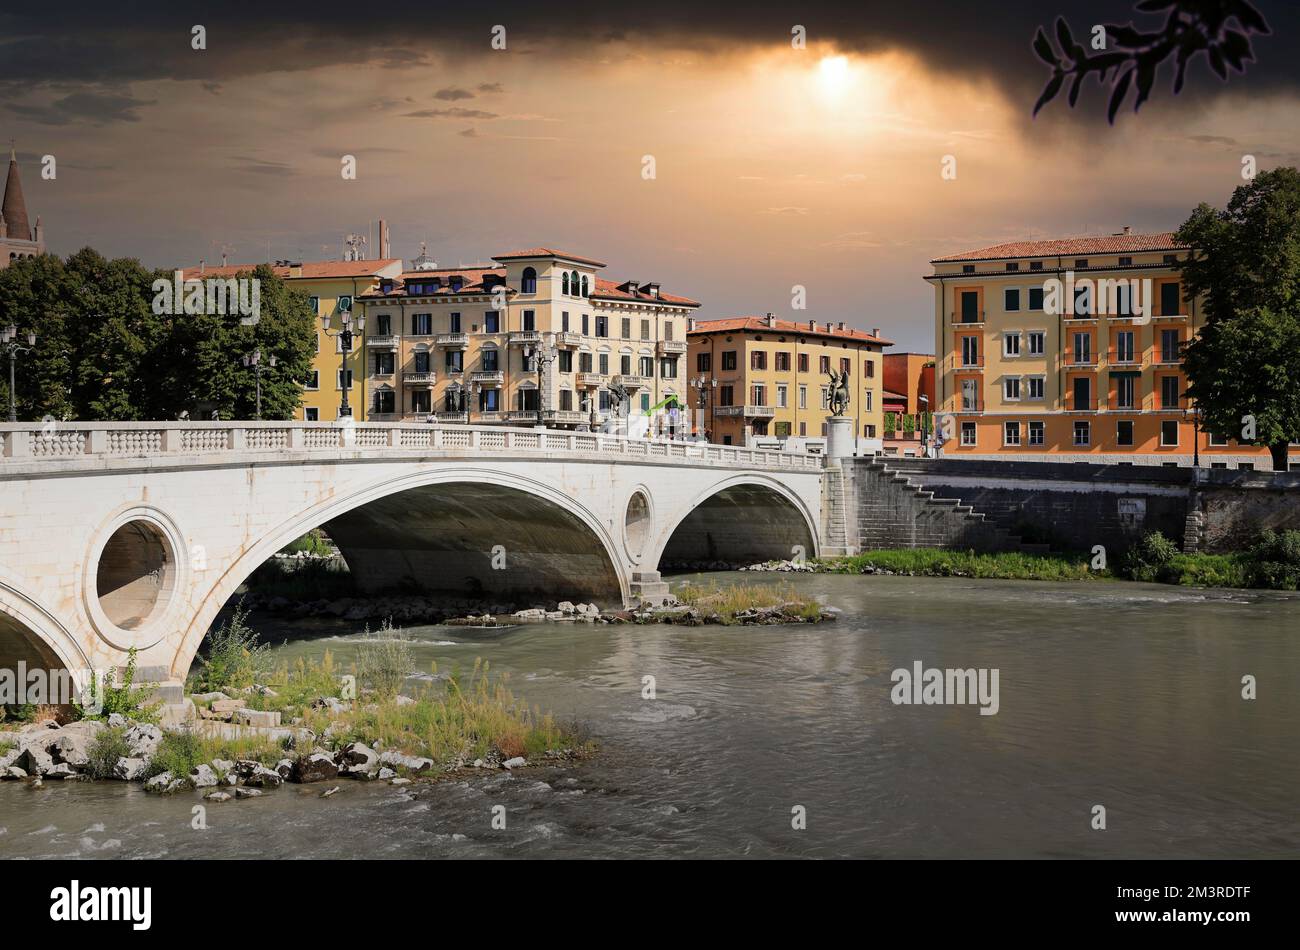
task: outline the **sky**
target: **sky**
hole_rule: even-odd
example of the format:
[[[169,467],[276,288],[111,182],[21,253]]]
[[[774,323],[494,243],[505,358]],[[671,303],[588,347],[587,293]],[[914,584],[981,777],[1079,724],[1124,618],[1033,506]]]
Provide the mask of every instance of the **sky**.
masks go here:
[[[447,267],[526,247],[557,247],[607,262],[606,277],[649,281],[702,302],[701,318],[765,313],[879,329],[902,350],[928,352],[933,345],[930,259],[1007,240],[1174,230],[1202,200],[1222,207],[1241,179],[1242,157],[1253,154],[1260,169],[1300,163],[1300,2],[1255,0],[1273,32],[1253,38],[1255,62],[1222,83],[1201,59],[1189,67],[1186,89],[1174,97],[1168,65],[1139,113],[1127,108],[1108,126],[1104,91],[1090,82],[1073,110],[1062,97],[1030,116],[1049,71],[1030,49],[1035,31],[1062,14],[1079,37],[1097,23],[1129,23],[1155,30],[1164,18],[1135,12],[1131,0],[958,2],[752,3],[725,6],[658,0],[654,4],[473,5],[313,3],[73,3],[0,12],[0,140],[16,140],[30,216],[41,215],[51,250],[65,255],[85,246],[164,268],[208,262],[339,258],[348,233],[370,234],[369,256],[377,256],[376,221],[387,219],[395,257],[427,253]],[[57,177],[42,179],[39,162],[53,154]],[[205,27],[206,49],[192,49],[193,26]],[[806,287],[806,310],[793,309],[794,286]],[[340,174],[348,155],[356,157],[356,179]],[[805,27],[806,47],[792,47],[794,27]],[[496,26],[504,27],[505,49],[491,48]]]

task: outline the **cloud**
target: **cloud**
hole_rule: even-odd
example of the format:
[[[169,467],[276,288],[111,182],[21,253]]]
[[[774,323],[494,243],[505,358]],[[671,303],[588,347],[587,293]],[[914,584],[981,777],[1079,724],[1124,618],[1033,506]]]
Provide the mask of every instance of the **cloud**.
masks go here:
[[[478,84],[477,88],[478,92],[482,94],[498,94],[504,91],[502,84],[499,82],[486,82]]]
[[[250,173],[275,177],[290,177],[297,174],[296,169],[291,165],[287,163],[262,159],[250,156],[234,156],[231,160],[236,170]]]
[[[459,137],[474,138],[479,137],[478,131],[473,127],[469,127],[457,133]]]
[[[11,112],[41,124],[50,125],[66,125],[76,121],[87,121],[100,125],[112,122],[140,122],[139,108],[156,104],[156,100],[142,100],[128,94],[106,94],[90,92],[74,92],[43,106],[22,105],[11,103],[6,106]]]
[[[403,117],[416,118],[440,118],[479,119],[490,120],[498,117],[496,113],[460,107],[453,107],[444,109],[431,109],[419,110],[402,114]]]
[[[772,207],[762,210],[761,214],[789,216],[800,216],[807,215],[809,211],[808,207],[790,206],[785,206],[781,207]]]
[[[433,98],[442,101],[455,101],[475,98],[475,94],[468,90],[457,87],[448,87],[437,91],[433,94]]]

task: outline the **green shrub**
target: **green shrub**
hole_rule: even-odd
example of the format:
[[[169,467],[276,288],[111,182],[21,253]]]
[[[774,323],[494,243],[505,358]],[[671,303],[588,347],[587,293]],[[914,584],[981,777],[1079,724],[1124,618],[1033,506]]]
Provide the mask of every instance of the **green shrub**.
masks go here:
[[[1295,590],[1300,588],[1300,531],[1290,530],[1279,533],[1267,528],[1245,555],[1251,586],[1283,590]]]
[[[91,699],[98,701],[98,712],[90,712],[90,707],[73,704],[79,718],[106,719],[115,713],[139,722],[157,722],[159,715],[160,702],[148,702],[155,691],[153,686],[133,687],[137,666],[137,649],[133,647],[128,650],[128,659],[122,683],[116,684],[116,669],[110,669],[102,681],[97,673],[92,673],[89,687]]]
[[[245,688],[254,684],[260,676],[270,670],[269,645],[258,643],[258,635],[246,622],[248,611],[244,610],[241,602],[226,621],[209,636],[207,654],[200,658],[200,668],[194,677],[195,691],[204,692]]]
[[[187,730],[165,733],[146,769],[146,779],[169,771],[176,777],[186,777],[193,769],[207,761],[204,744],[200,736]]]
[[[390,620],[385,620],[379,631],[373,633],[367,628],[363,637],[357,648],[356,665],[358,679],[364,685],[373,689],[382,701],[397,696],[404,681],[413,669],[414,661],[410,639],[402,634],[400,629],[392,627]]]
[[[280,553],[290,554],[304,551],[316,557],[330,557],[335,556],[337,552],[329,540],[320,529],[314,529],[284,547]]]
[[[124,737],[125,729],[121,727],[108,727],[101,730],[92,741],[88,753],[89,760],[88,771],[92,778],[104,779],[113,777],[115,765],[119,759],[129,756],[130,750]]]
[[[1125,554],[1122,561],[1122,573],[1134,580],[1152,582],[1172,580],[1170,569],[1176,557],[1181,553],[1176,545],[1159,531],[1146,534],[1131,548]]]

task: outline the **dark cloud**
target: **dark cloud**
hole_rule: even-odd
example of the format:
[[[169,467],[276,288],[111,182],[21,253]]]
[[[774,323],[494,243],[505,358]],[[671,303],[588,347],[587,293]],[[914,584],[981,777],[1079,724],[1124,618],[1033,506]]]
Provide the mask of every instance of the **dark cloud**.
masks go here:
[[[470,119],[496,119],[498,114],[486,111],[459,107],[452,107],[443,109],[431,109],[419,110],[402,114],[403,117],[418,118],[447,118]]]
[[[287,163],[267,160],[249,156],[234,156],[231,160],[236,170],[261,175],[276,177],[290,177],[297,174],[296,169]]]
[[[475,93],[465,89],[456,87],[449,87],[437,91],[433,94],[433,98],[442,101],[457,101],[475,98]]]
[[[482,94],[498,94],[504,91],[503,85],[499,82],[486,82],[478,84],[477,88],[478,92]]]
[[[66,125],[71,123],[89,121],[99,125],[114,122],[136,122],[140,120],[138,110],[142,107],[154,104],[155,100],[141,100],[129,94],[110,94],[82,91],[69,94],[42,106],[11,103],[5,107],[16,114],[45,125]]]

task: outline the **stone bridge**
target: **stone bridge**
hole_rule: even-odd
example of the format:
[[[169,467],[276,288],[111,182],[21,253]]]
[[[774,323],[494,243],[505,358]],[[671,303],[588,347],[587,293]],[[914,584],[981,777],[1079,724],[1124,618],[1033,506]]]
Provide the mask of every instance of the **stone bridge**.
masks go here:
[[[130,647],[137,647],[141,665],[182,679],[217,612],[255,569],[292,540],[319,526],[337,543],[362,591],[399,589],[619,605],[667,593],[657,573],[661,559],[746,561],[789,556],[796,545],[813,557],[822,550],[822,460],[812,456],[698,443],[634,440],[600,433],[388,423],[180,423],[0,424],[0,669],[17,663],[84,672],[123,664]]]

